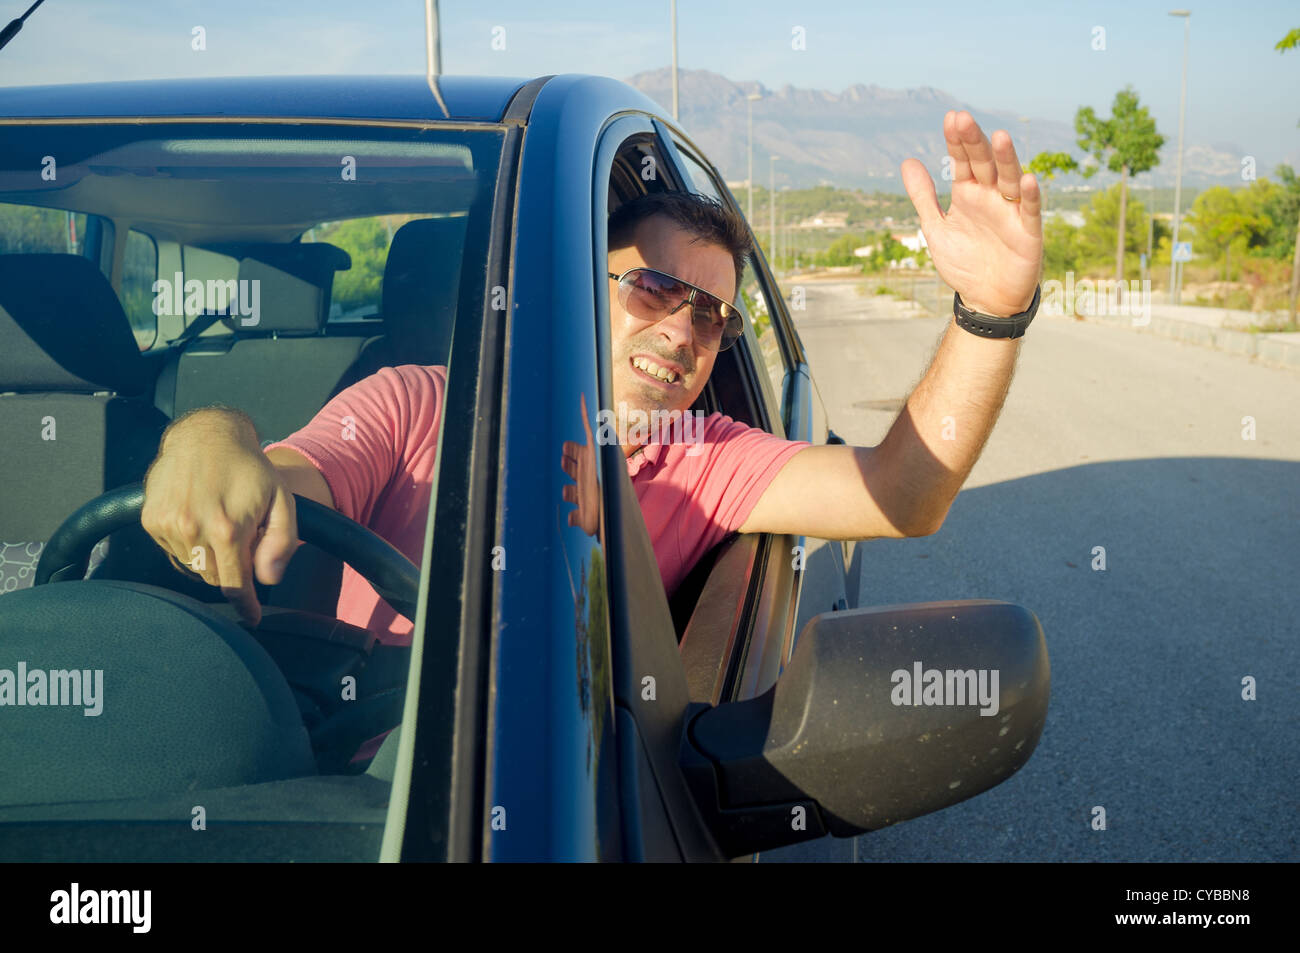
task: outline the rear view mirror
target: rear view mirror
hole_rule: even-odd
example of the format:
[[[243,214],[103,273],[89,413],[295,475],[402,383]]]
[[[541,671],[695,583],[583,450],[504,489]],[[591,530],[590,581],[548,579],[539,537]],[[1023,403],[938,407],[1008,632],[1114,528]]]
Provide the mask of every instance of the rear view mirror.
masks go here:
[[[830,834],[843,837],[875,830],[963,801],[1004,781],[1028,760],[1043,730],[1050,692],[1050,671],[1043,632],[1033,612],[1017,605],[989,600],[961,600],[824,613],[811,620],[800,635],[792,659],[776,685],[759,698],[699,709],[687,719],[681,761],[706,820],[725,853],[732,857]]]

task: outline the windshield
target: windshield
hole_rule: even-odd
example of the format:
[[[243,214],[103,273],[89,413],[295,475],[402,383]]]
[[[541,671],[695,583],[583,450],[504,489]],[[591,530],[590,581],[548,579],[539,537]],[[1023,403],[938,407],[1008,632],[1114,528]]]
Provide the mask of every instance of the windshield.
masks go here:
[[[378,859],[388,812],[410,657],[423,635],[413,626],[440,439],[468,422],[442,419],[443,394],[475,367],[449,367],[455,324],[482,319],[492,201],[503,139],[499,126],[380,127],[294,123],[0,124],[0,596],[0,832],[41,823],[49,859]],[[163,502],[188,516],[225,507],[230,539],[218,519],[148,518]],[[286,536],[278,491],[294,502],[298,534]],[[251,516],[229,516],[239,492],[254,500]],[[241,539],[249,585],[237,591],[226,584],[238,576]],[[112,503],[70,514],[116,490]],[[289,565],[264,572],[282,551]]]

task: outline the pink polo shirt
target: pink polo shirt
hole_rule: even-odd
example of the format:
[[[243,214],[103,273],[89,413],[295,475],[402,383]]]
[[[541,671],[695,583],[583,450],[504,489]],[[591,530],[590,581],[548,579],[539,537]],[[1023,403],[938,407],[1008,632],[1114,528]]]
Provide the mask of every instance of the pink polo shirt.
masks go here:
[[[384,369],[346,389],[328,403],[306,427],[271,447],[288,447],[303,455],[321,472],[332,493],[337,510],[383,537],[419,566],[421,562],[445,387],[446,367],[405,365]],[[691,443],[652,443],[628,459],[628,471],[647,526],[666,593],[671,595],[702,555],[744,523],[761,495],[785,462],[810,443],[788,441],[716,413],[706,418]],[[375,631],[389,644],[409,645],[414,622],[396,614],[358,573],[345,564],[337,612],[338,619]]]

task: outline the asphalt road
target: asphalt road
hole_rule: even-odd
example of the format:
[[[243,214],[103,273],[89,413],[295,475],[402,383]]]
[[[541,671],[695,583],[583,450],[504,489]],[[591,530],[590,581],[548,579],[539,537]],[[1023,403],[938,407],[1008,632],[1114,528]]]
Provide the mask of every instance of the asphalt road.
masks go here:
[[[859,543],[860,605],[990,597],[1020,603],[1036,613],[1047,636],[1053,679],[1050,712],[1039,747],[1023,770],[998,787],[954,807],[852,840],[826,840],[762,854],[762,860],[949,861],[1227,861],[1300,859],[1300,692],[1300,373],[1254,365],[1248,359],[1119,327],[1039,316],[1026,337],[1006,406],[988,445],[940,531],[932,537]],[[928,364],[946,319],[908,316],[894,299],[857,294],[852,285],[809,283],[806,311],[795,315],[833,426],[850,444],[877,445]],[[1105,546],[1106,571],[1091,569],[1093,546]],[[1242,678],[1257,681],[1257,701],[1242,700]],[[1093,807],[1105,807],[1107,830],[1092,830]],[[1257,438],[1244,440],[1242,417],[1254,417]]]

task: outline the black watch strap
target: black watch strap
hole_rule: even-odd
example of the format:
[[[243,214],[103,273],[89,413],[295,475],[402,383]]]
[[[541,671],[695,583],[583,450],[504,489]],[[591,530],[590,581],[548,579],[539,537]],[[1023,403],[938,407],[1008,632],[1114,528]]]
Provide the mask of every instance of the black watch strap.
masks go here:
[[[1041,284],[1036,290],[1033,300],[1025,312],[1007,317],[998,317],[979,313],[971,310],[963,304],[958,293],[954,292],[954,312],[957,324],[962,328],[980,337],[993,339],[1002,338],[1014,339],[1023,336],[1034,317],[1039,306],[1041,295]]]

